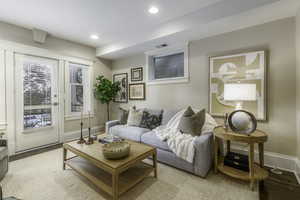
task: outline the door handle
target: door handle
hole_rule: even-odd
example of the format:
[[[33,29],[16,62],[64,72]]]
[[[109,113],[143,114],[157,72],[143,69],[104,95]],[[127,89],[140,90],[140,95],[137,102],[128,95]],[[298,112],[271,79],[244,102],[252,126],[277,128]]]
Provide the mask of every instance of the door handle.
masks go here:
[[[53,105],[54,106],[58,106],[60,104],[58,102],[54,102]]]

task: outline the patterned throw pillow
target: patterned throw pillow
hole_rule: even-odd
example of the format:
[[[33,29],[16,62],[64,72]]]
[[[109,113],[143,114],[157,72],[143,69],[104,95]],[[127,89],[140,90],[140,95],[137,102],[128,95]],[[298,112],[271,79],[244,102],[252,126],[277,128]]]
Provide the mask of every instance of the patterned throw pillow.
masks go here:
[[[156,128],[156,127],[160,126],[162,121],[162,116],[163,112],[162,110],[160,114],[151,114],[147,111],[144,111],[143,114],[141,122],[139,126],[140,127],[144,128],[151,129],[151,130]]]

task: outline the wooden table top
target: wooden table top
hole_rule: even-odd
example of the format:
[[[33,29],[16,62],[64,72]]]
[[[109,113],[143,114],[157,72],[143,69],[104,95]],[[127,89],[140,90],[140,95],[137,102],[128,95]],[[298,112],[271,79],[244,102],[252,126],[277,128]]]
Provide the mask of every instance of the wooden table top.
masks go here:
[[[122,159],[116,160],[109,160],[104,157],[102,153],[102,148],[104,144],[101,143],[97,141],[94,141],[94,144],[89,145],[83,144],[78,144],[76,139],[76,141],[65,143],[63,145],[64,148],[73,150],[77,151],[90,159],[95,160],[111,168],[116,169],[128,164],[129,163],[133,161],[138,159],[146,154],[155,150],[155,148],[148,145],[128,140],[124,140],[127,142],[131,145],[130,154],[129,156]],[[105,135],[104,134],[98,137],[104,137]]]
[[[226,140],[236,141],[248,143],[259,143],[266,142],[268,137],[266,133],[258,129],[249,135],[236,133],[229,129],[228,127],[228,130],[225,130],[224,126],[222,125],[214,128],[214,132],[213,130],[215,136],[223,139]]]

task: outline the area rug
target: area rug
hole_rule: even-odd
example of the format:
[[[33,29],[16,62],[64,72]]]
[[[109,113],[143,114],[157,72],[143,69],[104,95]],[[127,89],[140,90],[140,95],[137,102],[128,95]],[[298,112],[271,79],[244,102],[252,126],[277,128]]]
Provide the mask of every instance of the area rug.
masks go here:
[[[62,169],[62,148],[32,156],[11,162],[8,173],[1,183],[3,190],[4,196],[14,196],[21,199],[28,200],[104,200],[111,199],[109,195],[98,189],[86,179],[78,175],[73,171],[69,169],[64,171]],[[121,200],[219,200],[258,200],[258,191],[250,191],[248,183],[238,181],[221,174],[215,174],[212,172],[204,179],[174,168],[163,164],[158,164],[158,178],[157,180],[152,177],[148,177],[135,187],[120,197]]]

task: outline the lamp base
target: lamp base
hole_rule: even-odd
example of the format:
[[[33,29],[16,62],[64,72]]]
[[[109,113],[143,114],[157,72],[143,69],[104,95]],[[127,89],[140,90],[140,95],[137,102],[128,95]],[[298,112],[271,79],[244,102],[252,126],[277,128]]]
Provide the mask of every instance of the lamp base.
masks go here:
[[[236,105],[235,110],[242,110],[242,107],[243,103],[242,102],[238,102]]]

